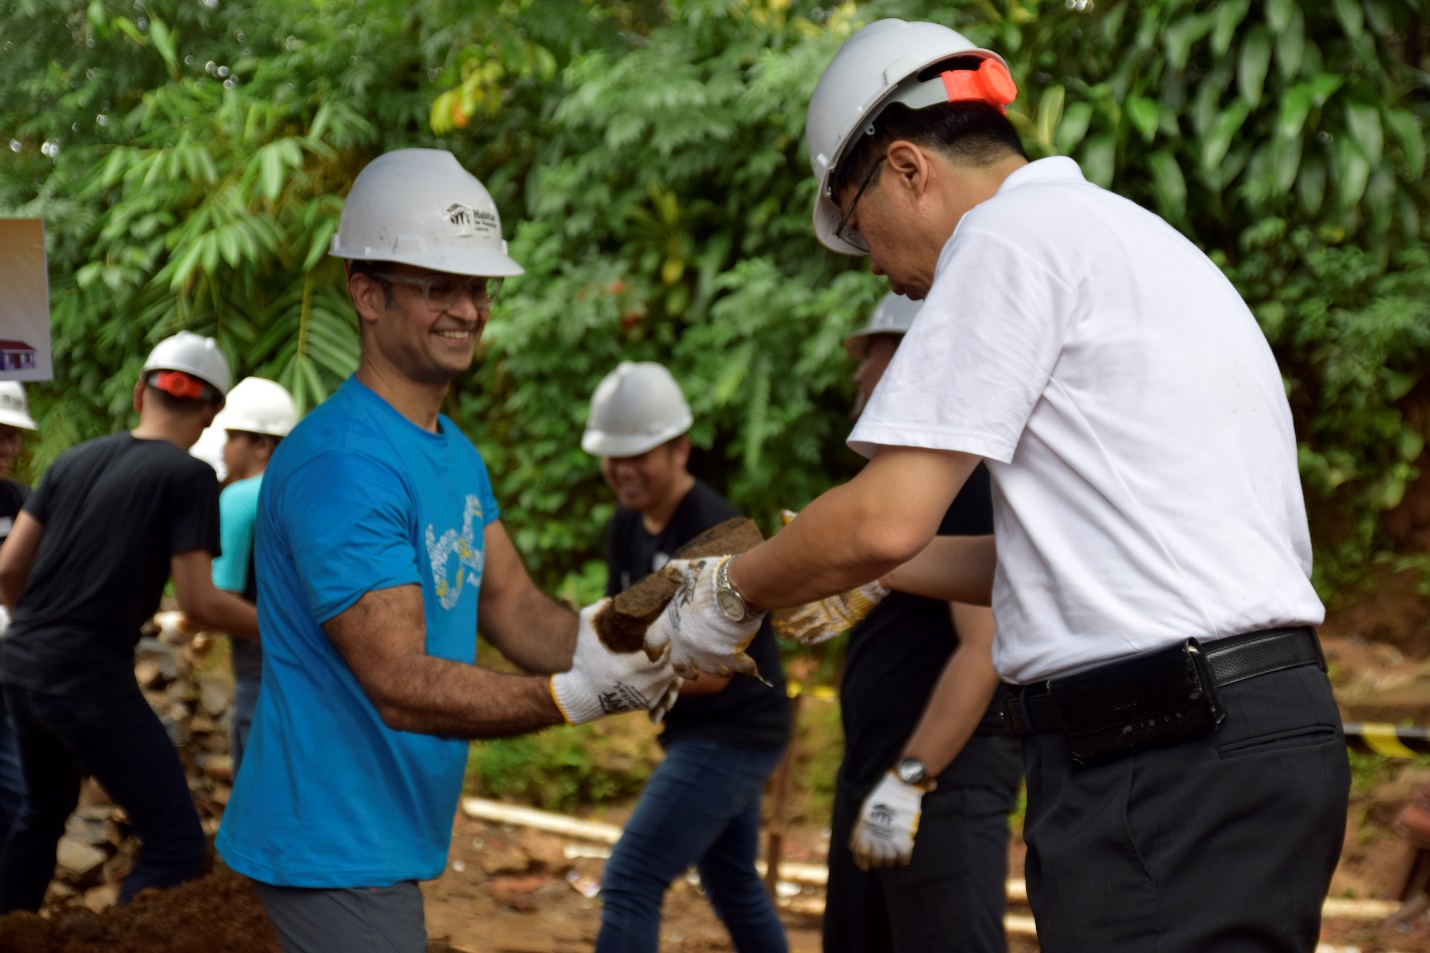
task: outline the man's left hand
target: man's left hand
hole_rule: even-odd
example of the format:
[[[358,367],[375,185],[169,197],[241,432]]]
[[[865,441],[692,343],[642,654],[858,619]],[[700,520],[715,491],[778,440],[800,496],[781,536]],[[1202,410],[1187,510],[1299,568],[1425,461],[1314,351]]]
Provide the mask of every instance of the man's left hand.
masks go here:
[[[849,844],[857,864],[862,870],[906,865],[910,862],[921,814],[921,802],[925,792],[922,788],[905,783],[890,770],[864,801]]]

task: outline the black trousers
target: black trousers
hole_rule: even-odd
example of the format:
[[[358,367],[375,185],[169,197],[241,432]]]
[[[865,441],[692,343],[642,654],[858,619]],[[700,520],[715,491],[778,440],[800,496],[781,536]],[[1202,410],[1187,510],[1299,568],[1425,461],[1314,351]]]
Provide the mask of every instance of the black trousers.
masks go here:
[[[1304,953],[1317,945],[1321,906],[1343,844],[1350,771],[1338,714],[1325,674],[1309,665],[1245,680],[1222,689],[1229,715],[1212,735],[1087,766],[1075,765],[1057,731],[1034,733],[1023,738],[1028,789],[1026,877],[1042,951],[1053,953]]]
[[[1019,770],[1016,739],[998,735],[974,735],[959,758],[979,770],[945,772],[937,789],[925,796],[910,865],[862,872],[847,845],[861,806],[872,787],[840,784],[836,790],[828,861],[829,875],[823,930],[823,953],[1006,953],[1003,917],[1005,911],[1009,816],[1016,805]]]

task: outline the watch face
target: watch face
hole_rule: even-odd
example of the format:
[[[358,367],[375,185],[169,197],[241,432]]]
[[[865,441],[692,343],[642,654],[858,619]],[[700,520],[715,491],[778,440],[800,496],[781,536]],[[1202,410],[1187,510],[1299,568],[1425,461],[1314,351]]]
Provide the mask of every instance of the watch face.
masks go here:
[[[926,769],[920,761],[910,758],[906,758],[899,762],[896,773],[901,780],[908,784],[922,784],[926,778]]]
[[[738,622],[743,620],[746,614],[744,601],[738,593],[729,589],[725,589],[717,591],[717,602],[722,613],[732,622]]]

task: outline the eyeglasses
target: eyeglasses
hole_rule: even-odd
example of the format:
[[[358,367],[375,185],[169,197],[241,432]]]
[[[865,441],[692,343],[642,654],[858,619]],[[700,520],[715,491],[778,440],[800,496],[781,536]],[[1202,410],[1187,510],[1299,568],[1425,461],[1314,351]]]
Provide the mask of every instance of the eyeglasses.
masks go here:
[[[834,231],[835,236],[860,250],[865,252],[869,251],[868,245],[857,226],[852,228],[848,227],[848,222],[864,193],[874,181],[887,155],[879,157],[870,169],[848,208],[842,215]]]
[[[368,272],[372,277],[385,281],[422,288],[424,305],[430,311],[447,311],[455,306],[464,291],[469,294],[478,308],[489,308],[501,289],[504,279],[499,277],[462,276],[443,273],[435,273],[418,276],[399,275],[390,273]]]

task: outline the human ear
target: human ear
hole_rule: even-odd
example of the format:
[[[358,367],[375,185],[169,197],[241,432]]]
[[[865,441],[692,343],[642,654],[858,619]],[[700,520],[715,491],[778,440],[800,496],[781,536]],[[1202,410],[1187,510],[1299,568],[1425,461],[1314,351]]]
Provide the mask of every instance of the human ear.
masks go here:
[[[914,198],[920,197],[929,187],[932,168],[929,156],[921,147],[907,140],[897,140],[888,147],[886,154],[888,170],[897,180],[896,185],[901,189],[908,190]]]

